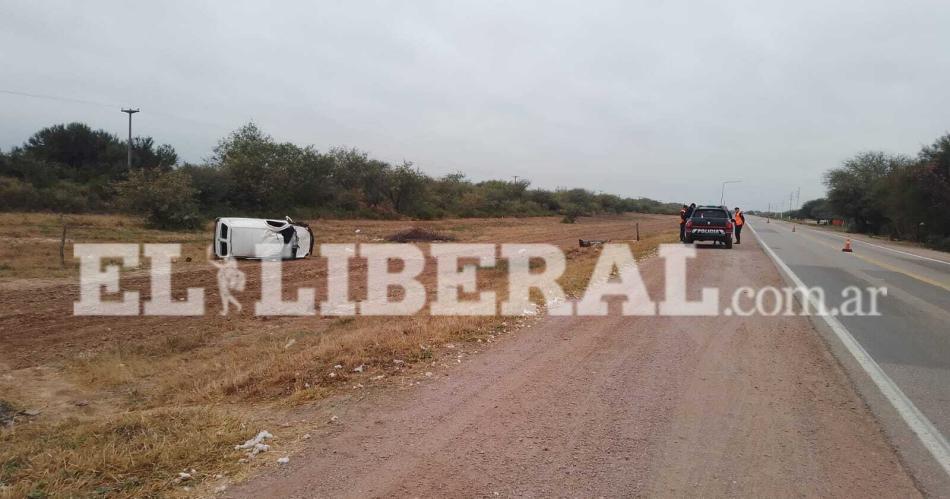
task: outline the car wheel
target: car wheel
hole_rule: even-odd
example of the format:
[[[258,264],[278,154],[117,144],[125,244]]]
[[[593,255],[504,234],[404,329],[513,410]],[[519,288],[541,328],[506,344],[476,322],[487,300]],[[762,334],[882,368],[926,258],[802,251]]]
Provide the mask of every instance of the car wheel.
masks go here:
[[[726,249],[732,249],[733,246],[733,242],[731,238],[727,239],[729,240],[724,241],[724,243],[726,247]]]

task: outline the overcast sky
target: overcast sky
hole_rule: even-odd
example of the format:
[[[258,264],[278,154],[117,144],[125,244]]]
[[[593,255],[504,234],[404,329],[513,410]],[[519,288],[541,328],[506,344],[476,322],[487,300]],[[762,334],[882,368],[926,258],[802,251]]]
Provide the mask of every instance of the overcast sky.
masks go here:
[[[522,177],[541,187],[569,186],[672,201],[718,202],[721,180],[743,180],[727,187],[726,203],[756,209],[788,198],[788,192],[801,187],[801,201],[822,195],[821,173],[860,150],[875,149],[912,154],[950,129],[950,7],[947,1],[783,2],[785,6],[753,2],[487,2],[414,1],[410,2],[172,2],[34,1],[0,0],[0,90],[87,100],[88,104],[0,94],[0,148],[9,149],[43,126],[76,120],[125,136],[127,119],[118,106],[137,106],[133,131],[173,145],[185,161],[206,159],[219,138],[251,119],[278,139],[325,149],[337,145],[354,146],[386,161],[410,160],[432,176],[461,170],[474,179]]]

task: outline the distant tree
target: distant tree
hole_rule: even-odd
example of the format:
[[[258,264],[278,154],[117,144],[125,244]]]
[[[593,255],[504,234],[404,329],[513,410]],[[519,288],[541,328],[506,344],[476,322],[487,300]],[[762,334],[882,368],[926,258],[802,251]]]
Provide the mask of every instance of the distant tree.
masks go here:
[[[87,125],[80,123],[72,123],[64,125],[56,125],[42,129],[29,138],[22,148],[24,153],[37,160],[69,167],[70,173],[76,180],[85,181],[97,177],[121,178],[126,170],[126,147],[117,137],[103,130],[93,130]]]
[[[399,213],[408,214],[414,214],[421,213],[426,201],[426,190],[428,178],[417,169],[413,167],[412,163],[405,162],[392,169],[389,173],[388,190],[388,197],[392,204],[394,210]]]
[[[891,155],[881,152],[865,152],[845,161],[840,168],[834,169],[826,173],[825,183],[828,188],[827,198],[830,208],[850,221],[853,229],[862,232],[870,231],[877,232],[884,230],[888,220],[886,203],[887,183],[888,176],[897,169],[908,166],[912,161],[905,156]]]
[[[949,241],[942,241],[950,237],[950,219],[947,215],[950,211],[950,134],[946,134],[935,141],[932,145],[924,147],[918,155],[920,168],[915,171],[915,183],[917,187],[916,191],[919,195],[918,201],[919,205],[916,211],[917,223],[925,222],[925,232],[933,238],[940,238],[942,246],[946,246]]]
[[[804,202],[798,213],[798,217],[808,219],[818,220],[829,219],[833,216],[827,201],[825,198],[819,198]]]
[[[144,215],[146,222],[156,228],[170,230],[193,229],[201,226],[204,217],[199,214],[195,191],[191,182],[191,178],[185,171],[179,170],[165,172],[157,171],[135,170],[129,174],[129,178],[118,185],[118,191],[122,205],[130,211]]]
[[[164,144],[156,147],[154,141],[151,137],[134,137],[132,140],[132,169],[139,169],[170,171],[178,162],[178,156],[174,148],[168,144]]]

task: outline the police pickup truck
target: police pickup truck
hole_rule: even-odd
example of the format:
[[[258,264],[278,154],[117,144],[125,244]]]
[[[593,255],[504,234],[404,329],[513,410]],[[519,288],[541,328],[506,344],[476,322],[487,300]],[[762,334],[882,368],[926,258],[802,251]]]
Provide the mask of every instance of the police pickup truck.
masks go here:
[[[724,244],[727,249],[731,249],[733,244],[733,236],[734,222],[727,208],[720,206],[697,206],[692,213],[691,217],[687,219],[685,226],[685,243],[690,244],[696,241],[711,241]]]

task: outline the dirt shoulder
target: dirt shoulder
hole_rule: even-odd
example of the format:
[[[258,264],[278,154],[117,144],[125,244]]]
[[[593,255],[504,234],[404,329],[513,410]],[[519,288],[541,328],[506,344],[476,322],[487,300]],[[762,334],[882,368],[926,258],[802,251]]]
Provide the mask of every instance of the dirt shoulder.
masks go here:
[[[794,496],[914,497],[920,495],[877,423],[805,317],[642,317],[610,317],[547,318],[475,356],[461,355],[455,366],[441,367],[402,390],[373,390],[360,399],[330,399],[306,409],[306,420],[319,421],[289,463],[227,492],[232,497],[399,496]],[[732,251],[703,249],[687,275],[692,292],[702,286],[719,286],[723,300],[738,286],[782,285],[779,275],[752,237]],[[652,296],[658,299],[663,281],[661,260],[640,267]]]

